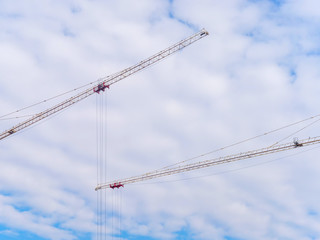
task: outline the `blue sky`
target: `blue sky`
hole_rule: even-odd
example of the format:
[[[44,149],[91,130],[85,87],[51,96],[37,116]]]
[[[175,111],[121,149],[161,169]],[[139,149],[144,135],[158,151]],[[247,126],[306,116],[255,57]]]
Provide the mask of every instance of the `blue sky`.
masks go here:
[[[199,155],[318,114],[318,102],[320,86],[320,33],[320,2],[313,0],[300,1],[234,0],[222,1],[192,0],[92,1],[85,0],[75,1],[18,1],[0,0],[0,116],[86,84],[135,64],[142,60],[203,28],[207,29],[210,35],[162,62],[114,85],[103,95],[107,100],[106,135],[107,180],[112,180],[137,175]],[[159,180],[160,183],[129,185],[120,190],[101,192],[107,210],[106,239],[213,239],[228,240],[251,239],[320,239],[320,200],[317,193],[320,167],[317,157],[319,152],[318,148],[297,155],[293,152],[244,161]],[[49,120],[0,142],[0,239],[97,240],[97,195],[94,189],[97,183],[96,101],[102,98],[102,94],[88,98]],[[287,129],[207,156],[211,158],[268,146],[280,140],[291,141],[293,136],[301,139],[319,135],[319,126],[315,124],[299,132],[309,121]],[[76,93],[72,93],[10,116],[30,115],[43,110]],[[19,122],[22,118],[6,120],[0,118],[1,129],[6,130]]]

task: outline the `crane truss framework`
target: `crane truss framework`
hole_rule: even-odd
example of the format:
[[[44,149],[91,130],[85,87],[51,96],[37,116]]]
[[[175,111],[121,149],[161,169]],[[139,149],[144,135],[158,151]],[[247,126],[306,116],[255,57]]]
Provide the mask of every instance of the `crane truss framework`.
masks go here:
[[[101,89],[103,91],[111,85],[152,65],[158,62],[182,49],[201,39],[209,34],[205,29],[203,29],[195,34],[185,39],[180,41],[173,45],[144,60],[137,64],[132,66],[112,75],[98,79],[99,83],[94,87],[86,90],[46,110],[37,114],[30,118],[20,123],[5,131],[0,134],[0,140],[1,140],[17,132],[22,130],[27,127],[36,123],[66,108],[86,98],[95,93],[100,93]]]
[[[96,191],[101,189],[112,188],[112,189],[122,187],[127,184],[130,184],[162,177],[181,173],[209,167],[213,166],[251,158],[294,149],[296,148],[308,146],[320,143],[320,136],[316,137],[302,140],[298,142],[288,143],[260,149],[232,155],[212,159],[195,163],[183,165],[171,168],[166,168],[141,175],[114,181],[99,185],[95,189]]]

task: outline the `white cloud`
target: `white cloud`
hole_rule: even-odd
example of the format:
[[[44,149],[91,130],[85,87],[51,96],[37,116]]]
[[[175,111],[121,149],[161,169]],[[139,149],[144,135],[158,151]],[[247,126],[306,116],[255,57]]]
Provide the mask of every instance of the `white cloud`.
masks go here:
[[[297,1],[283,2],[278,6],[269,1],[247,1],[241,0],[219,1],[120,1],[112,2],[83,0],[58,2],[38,1],[15,3],[8,1],[0,2],[0,50],[2,57],[0,61],[0,115],[87,83],[132,65],[203,27],[210,32],[209,36],[159,64],[113,86],[107,93],[108,106],[107,135],[108,179],[133,176],[200,154],[316,114],[319,88],[318,5],[317,1]],[[161,239],[174,239],[179,234],[185,234],[195,239],[222,239],[226,236],[249,239],[319,239],[319,200],[315,193],[317,189],[318,164],[316,160],[317,149],[285,160],[239,171],[186,181],[129,186],[122,190],[122,229],[129,235],[140,235]],[[0,175],[0,222],[7,230],[0,232],[0,237],[23,230],[48,239],[81,239],[86,234],[94,234],[96,230],[96,204],[94,188],[96,183],[95,96],[45,122],[1,142]],[[292,129],[222,152],[226,154],[272,144],[297,130]],[[187,174],[181,177],[191,177],[227,171],[276,158],[266,157]],[[318,126],[296,134],[301,138],[317,135]],[[109,190],[107,198],[108,224],[112,222],[111,215],[112,195]],[[1,121],[1,127],[4,131],[15,122]],[[106,230],[110,234],[112,230],[110,224]],[[114,215],[114,222],[120,220]]]

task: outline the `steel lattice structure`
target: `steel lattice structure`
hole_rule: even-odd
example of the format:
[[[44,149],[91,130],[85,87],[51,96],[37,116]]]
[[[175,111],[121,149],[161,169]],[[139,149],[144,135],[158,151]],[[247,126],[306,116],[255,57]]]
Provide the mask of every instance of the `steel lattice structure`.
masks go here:
[[[111,85],[128,77],[160,61],[182,49],[203,38],[209,34],[205,29],[203,29],[195,34],[183,40],[182,40],[171,46],[132,66],[112,75],[105,77],[99,79],[99,83],[94,87],[86,90],[56,105],[46,110],[41,112],[3,132],[0,135],[0,140],[10,136],[52,115],[86,98],[95,93],[100,93],[100,91],[105,91],[105,89],[110,87]]]
[[[181,165],[176,167],[168,168],[146,173],[145,174],[128,178],[117,180],[99,185],[95,189],[96,191],[101,189],[112,188],[112,189],[122,187],[127,184],[130,184],[162,177],[181,173],[209,167],[216,165],[219,165],[232,162],[256,157],[284,151],[291,150],[297,148],[308,146],[320,143],[320,137],[315,137],[302,140],[298,142],[297,140],[293,142],[283,144],[275,145],[271,147],[259,149],[242,153],[212,159],[198,162],[190,164]]]

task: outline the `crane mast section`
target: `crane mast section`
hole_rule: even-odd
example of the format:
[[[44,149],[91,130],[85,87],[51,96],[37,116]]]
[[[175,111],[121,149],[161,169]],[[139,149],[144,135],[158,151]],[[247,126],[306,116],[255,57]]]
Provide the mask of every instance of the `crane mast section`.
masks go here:
[[[208,32],[204,29],[195,34],[183,40],[182,40],[168,48],[163,50],[152,56],[131,67],[125,69],[112,75],[106,77],[100,78],[97,85],[82,92],[54,106],[46,110],[41,112],[26,120],[1,133],[0,136],[0,140],[1,140],[38,122],[68,107],[86,98],[95,93],[100,93],[100,91],[105,91],[105,89],[110,87],[110,85],[120,81],[125,78],[146,68],[158,62],[182,49],[186,47],[208,35]]]
[[[313,137],[315,138],[310,138],[299,141],[299,143],[296,142],[292,143],[288,143],[260,149],[223,157],[216,158],[195,163],[190,164],[182,165],[172,168],[164,168],[166,169],[151,172],[141,175],[129,178],[118,180],[103,184],[97,186],[95,190],[98,190],[108,188],[117,188],[124,185],[153,179],[162,177],[181,173],[209,167],[242,160],[270,154],[289,150],[297,148],[303,147],[320,143],[320,137]]]

